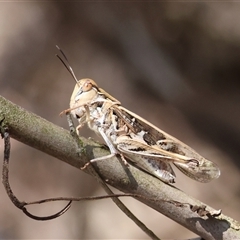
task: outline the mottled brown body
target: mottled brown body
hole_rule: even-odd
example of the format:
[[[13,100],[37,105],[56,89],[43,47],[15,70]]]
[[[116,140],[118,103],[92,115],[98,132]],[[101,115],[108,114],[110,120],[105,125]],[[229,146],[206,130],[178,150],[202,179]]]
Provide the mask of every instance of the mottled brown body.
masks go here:
[[[185,144],[170,135],[159,129],[139,116],[121,106],[121,103],[103,90],[91,79],[82,79],[77,82],[70,101],[70,109],[65,111],[70,113],[79,120],[78,131],[86,122],[93,131],[102,136],[112,153],[106,158],[119,153],[123,159],[129,160],[142,169],[157,177],[163,181],[169,183],[173,183],[176,176],[170,164],[171,162],[185,174],[193,179],[202,182],[206,182],[219,177],[220,171],[214,163],[204,158],[191,148]],[[94,158],[91,162],[99,160]]]

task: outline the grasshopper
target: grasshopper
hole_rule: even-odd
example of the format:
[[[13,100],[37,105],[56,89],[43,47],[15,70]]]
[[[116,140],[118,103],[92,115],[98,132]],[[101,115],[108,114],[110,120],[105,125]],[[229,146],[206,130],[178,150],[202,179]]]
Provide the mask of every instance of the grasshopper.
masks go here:
[[[174,164],[179,170],[189,177],[200,182],[208,182],[220,176],[220,171],[217,165],[201,156],[194,150],[182,142],[163,131],[136,114],[121,106],[120,102],[98,86],[94,80],[87,78],[79,80],[78,81],[70,65],[66,65],[62,59],[57,55],[67,68],[75,80],[76,84],[70,100],[70,108],[62,112],[72,114],[79,122],[77,129],[78,134],[81,127],[87,122],[88,127],[102,137],[109,148],[111,154],[102,158],[91,159],[91,162],[108,158],[119,154],[125,163],[129,160],[141,169],[155,176],[166,183],[174,183],[176,176],[170,164]],[[62,53],[66,61],[68,62],[66,57],[63,52],[59,49]]]

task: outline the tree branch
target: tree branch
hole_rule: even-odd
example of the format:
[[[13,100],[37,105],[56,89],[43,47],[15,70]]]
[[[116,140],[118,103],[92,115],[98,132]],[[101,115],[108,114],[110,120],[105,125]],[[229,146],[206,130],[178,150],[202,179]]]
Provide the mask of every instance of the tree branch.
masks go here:
[[[240,239],[240,224],[236,221],[222,214],[218,217],[201,217],[195,212],[193,212],[189,206],[199,206],[206,205],[172,186],[164,183],[156,178],[130,165],[126,167],[115,157],[103,161],[99,161],[93,164],[105,182],[123,192],[137,194],[147,198],[138,200],[182,225],[205,239]],[[82,166],[91,159],[103,156],[108,155],[109,151],[102,146],[90,140],[84,138],[80,138],[83,144],[83,148],[81,152],[77,152],[77,148],[76,143],[68,131],[61,128],[34,114],[29,112],[18,106],[12,103],[0,96],[0,119],[4,119],[4,124],[8,126],[11,137],[19,141],[59,159],[79,169]],[[187,203],[182,206],[178,206],[165,201],[175,201],[183,203]],[[207,211],[216,211],[210,207],[207,206]],[[84,171],[91,174],[87,167]]]

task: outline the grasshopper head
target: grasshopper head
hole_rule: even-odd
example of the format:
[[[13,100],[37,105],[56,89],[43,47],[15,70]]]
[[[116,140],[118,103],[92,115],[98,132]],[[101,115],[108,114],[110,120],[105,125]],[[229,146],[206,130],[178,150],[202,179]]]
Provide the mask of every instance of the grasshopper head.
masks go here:
[[[70,104],[71,114],[78,119],[85,115],[86,111],[85,106],[89,104],[93,101],[98,97],[98,87],[96,83],[91,79],[87,79],[89,78],[85,79],[78,80],[76,84],[70,100]]]
[[[78,105],[81,106],[85,105],[92,102],[98,95],[98,87],[96,83],[91,79],[90,79],[86,78],[88,79],[83,79],[79,80],[76,84],[73,92],[71,97],[70,104],[70,108],[77,107]]]

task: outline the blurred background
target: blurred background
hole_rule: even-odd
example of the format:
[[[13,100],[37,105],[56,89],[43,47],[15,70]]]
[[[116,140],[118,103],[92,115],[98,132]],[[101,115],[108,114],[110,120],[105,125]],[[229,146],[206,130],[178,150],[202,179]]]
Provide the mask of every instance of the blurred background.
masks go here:
[[[240,217],[239,209],[240,193],[239,183],[240,131],[240,60],[240,4],[227,2],[154,2],[149,3],[125,2],[95,2],[0,2],[0,95],[64,128],[68,128],[65,117],[59,117],[59,113],[69,107],[69,101],[75,82],[62,64],[54,55],[58,52],[55,45],[59,45],[67,56],[78,79],[88,77],[94,79],[102,88],[121,101],[123,106],[138,114],[163,130],[185,142],[205,157],[218,164],[221,170],[220,178],[208,184],[203,184],[193,181],[176,170],[177,178],[176,186],[196,198],[217,209],[222,209],[223,213],[239,221]],[[71,209],[58,219],[46,222],[37,222],[27,217],[10,202],[2,185],[0,185],[0,239],[115,239],[147,239],[146,235],[109,200],[93,202],[74,203]],[[10,181],[14,192],[20,200],[29,201],[58,196],[90,196],[104,194],[97,182],[86,174],[60,161],[13,140],[12,145],[10,173]],[[195,237],[194,233],[131,198],[123,200],[130,209],[152,230],[161,238],[180,239]],[[52,214],[61,209],[65,203],[53,203],[29,208],[31,212],[42,216]],[[83,136],[97,138],[86,128],[81,131]],[[3,157],[3,141],[0,141],[0,157]]]

